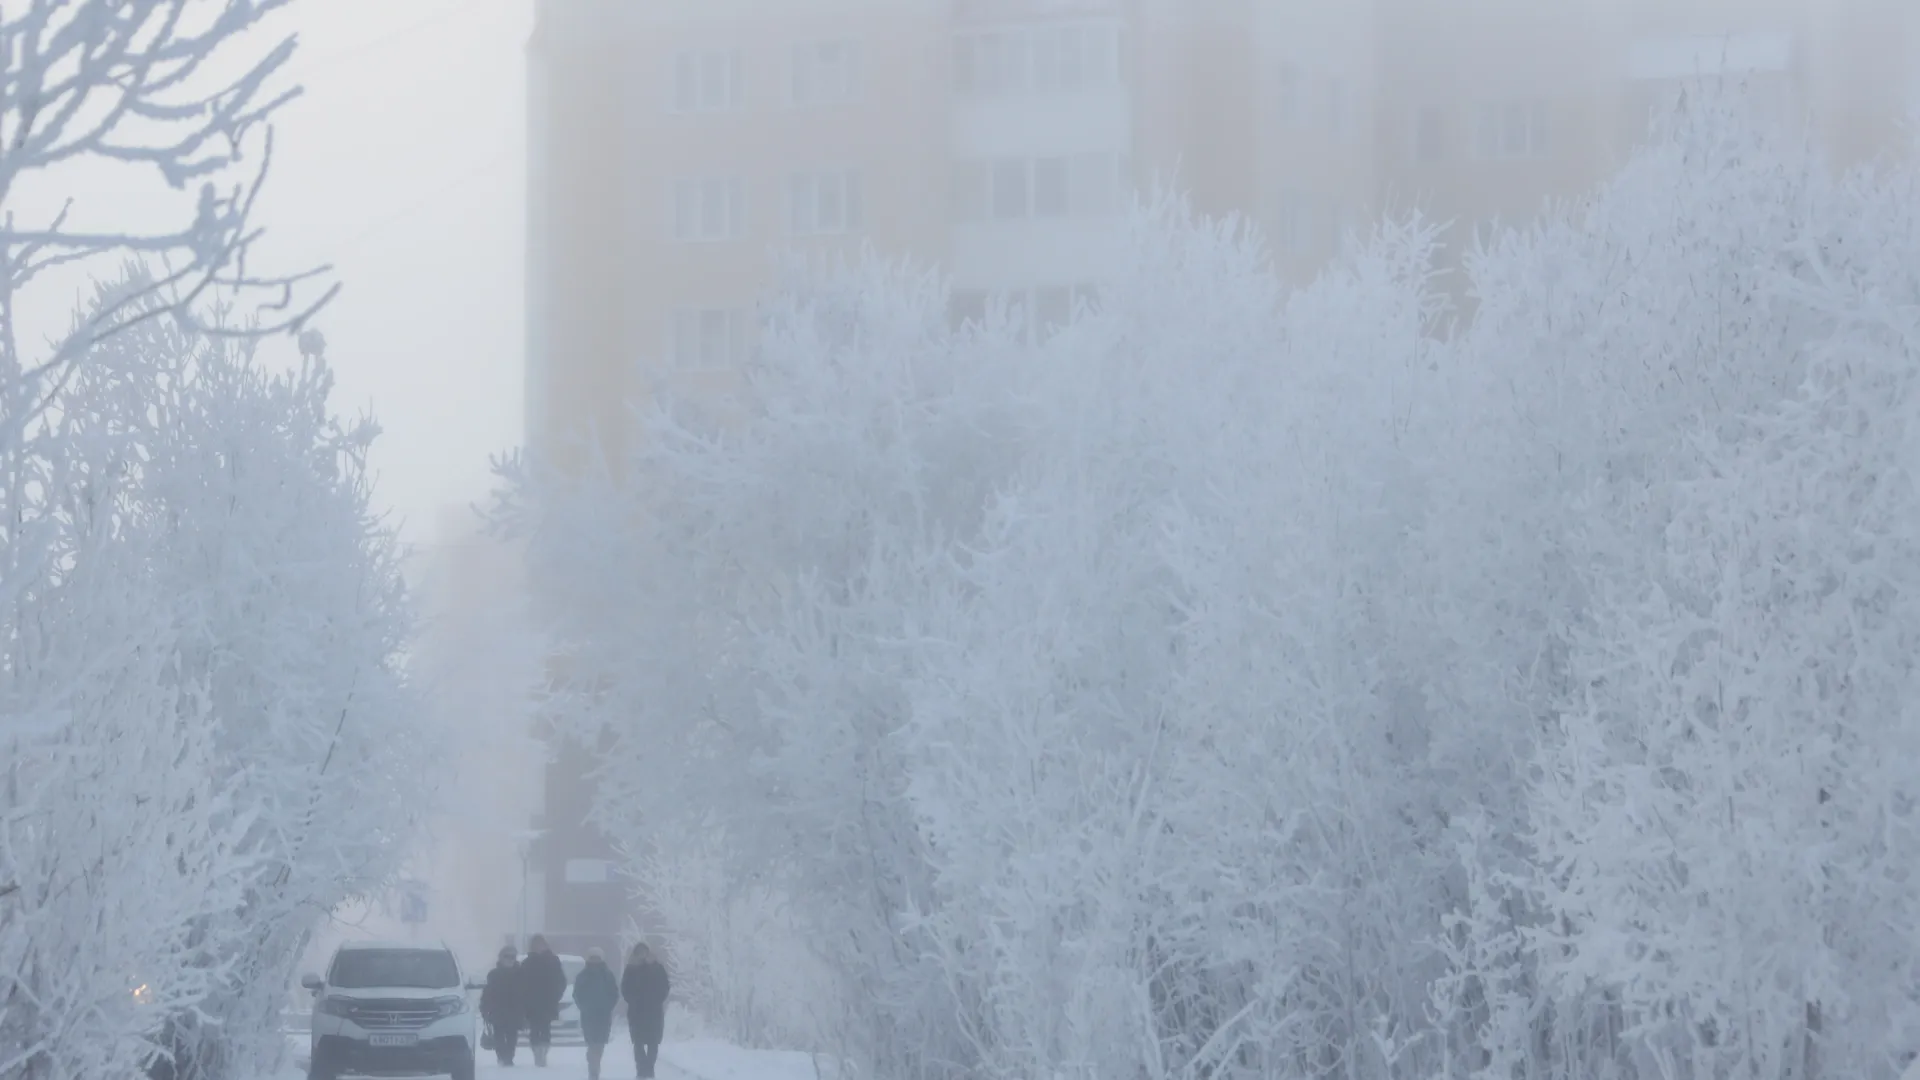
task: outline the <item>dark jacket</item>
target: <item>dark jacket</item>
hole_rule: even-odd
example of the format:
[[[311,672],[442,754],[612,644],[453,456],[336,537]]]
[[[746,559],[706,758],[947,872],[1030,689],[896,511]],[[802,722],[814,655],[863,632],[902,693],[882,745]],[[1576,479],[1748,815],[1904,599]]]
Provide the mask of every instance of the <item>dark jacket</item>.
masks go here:
[[[628,964],[623,973],[620,988],[628,1007],[628,1022],[633,1041],[640,1044],[658,1044],[662,1039],[664,1028],[664,1006],[670,991],[670,981],[665,968],[656,960],[640,964]]]
[[[620,999],[620,991],[614,976],[604,962],[590,959],[574,981],[573,1000],[579,1012],[583,1038],[588,1044],[604,1044],[610,1041],[613,1012]]]
[[[516,1030],[525,1022],[525,1009],[522,991],[522,971],[517,965],[500,964],[496,966],[488,975],[481,997],[480,1009],[483,1020],[499,1029]]]
[[[567,988],[567,979],[558,956],[550,952],[530,953],[521,963],[522,1001],[529,1021],[550,1023],[557,1018],[559,1004]]]

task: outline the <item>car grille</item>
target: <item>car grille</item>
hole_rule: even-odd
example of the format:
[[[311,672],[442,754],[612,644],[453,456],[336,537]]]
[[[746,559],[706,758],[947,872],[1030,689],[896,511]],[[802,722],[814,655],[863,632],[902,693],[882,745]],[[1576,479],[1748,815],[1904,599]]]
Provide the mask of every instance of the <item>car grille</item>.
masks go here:
[[[439,1017],[439,1007],[433,1003],[414,1000],[370,1000],[352,1002],[347,1009],[347,1018],[363,1029],[374,1031],[404,1031],[422,1029]]]

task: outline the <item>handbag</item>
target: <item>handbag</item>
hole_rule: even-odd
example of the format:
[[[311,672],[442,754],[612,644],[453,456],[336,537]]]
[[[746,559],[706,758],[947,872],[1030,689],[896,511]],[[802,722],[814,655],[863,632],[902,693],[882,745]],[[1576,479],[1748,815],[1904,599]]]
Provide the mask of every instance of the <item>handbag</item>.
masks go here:
[[[488,1023],[483,1026],[480,1042],[481,1050],[490,1051],[494,1049],[494,1031],[492,1023]]]

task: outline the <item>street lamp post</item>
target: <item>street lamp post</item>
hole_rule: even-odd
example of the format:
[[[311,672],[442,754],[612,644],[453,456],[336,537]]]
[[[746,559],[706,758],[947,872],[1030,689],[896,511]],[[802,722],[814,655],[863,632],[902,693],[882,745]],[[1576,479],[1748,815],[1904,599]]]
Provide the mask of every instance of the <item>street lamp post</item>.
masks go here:
[[[517,950],[524,952],[528,941],[529,890],[530,884],[530,858],[532,845],[544,834],[544,830],[518,830],[511,835],[516,844],[520,858],[522,871],[517,923]]]

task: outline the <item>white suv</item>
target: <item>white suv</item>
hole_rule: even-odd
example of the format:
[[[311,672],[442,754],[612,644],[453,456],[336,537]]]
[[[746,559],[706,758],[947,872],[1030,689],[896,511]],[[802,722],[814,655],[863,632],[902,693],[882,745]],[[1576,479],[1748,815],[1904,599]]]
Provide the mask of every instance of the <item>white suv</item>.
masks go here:
[[[478,1020],[467,992],[480,987],[466,982],[453,952],[445,946],[400,942],[349,942],[337,948],[324,978],[309,973],[301,983],[314,994],[308,1080],[331,1080],[343,1074],[386,1077],[446,1074],[457,1080],[474,1080]]]

